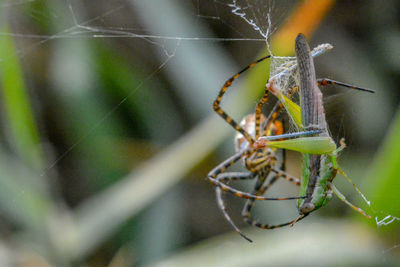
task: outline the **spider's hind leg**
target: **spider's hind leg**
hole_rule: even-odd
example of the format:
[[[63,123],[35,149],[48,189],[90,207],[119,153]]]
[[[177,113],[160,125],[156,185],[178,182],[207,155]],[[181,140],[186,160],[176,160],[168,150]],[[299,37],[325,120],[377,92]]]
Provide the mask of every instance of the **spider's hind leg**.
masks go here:
[[[295,185],[300,186],[300,180],[297,178],[289,175],[285,172],[274,168],[269,169],[276,174],[265,184],[260,180],[258,180],[253,192],[252,193],[256,195],[264,195],[267,190],[280,178],[283,178],[288,181],[295,184]],[[245,222],[253,226],[263,229],[273,229],[292,224],[304,218],[305,217],[299,217],[292,221],[285,223],[277,225],[263,224],[251,218],[251,209],[253,208],[255,201],[254,199],[247,200],[242,212],[242,216]]]

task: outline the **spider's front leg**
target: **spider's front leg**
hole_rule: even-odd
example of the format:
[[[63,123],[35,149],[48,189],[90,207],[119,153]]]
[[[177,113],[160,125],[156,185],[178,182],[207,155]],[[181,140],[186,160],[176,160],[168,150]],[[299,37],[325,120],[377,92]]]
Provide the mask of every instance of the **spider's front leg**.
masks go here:
[[[216,113],[220,116],[237,131],[241,133],[246,139],[249,143],[249,144],[253,144],[254,140],[249,133],[244,130],[237,122],[222,109],[220,105],[222,98],[227,90],[232,85],[233,81],[237,79],[241,74],[264,60],[270,58],[270,56],[266,56],[252,63],[240,71],[225,82],[213,104],[213,108]]]

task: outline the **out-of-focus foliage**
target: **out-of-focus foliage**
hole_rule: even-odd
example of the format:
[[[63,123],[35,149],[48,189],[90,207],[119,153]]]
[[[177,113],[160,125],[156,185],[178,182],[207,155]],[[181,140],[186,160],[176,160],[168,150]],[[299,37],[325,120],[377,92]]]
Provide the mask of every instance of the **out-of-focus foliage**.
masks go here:
[[[2,0],[0,4],[0,123],[0,265],[61,266],[80,264],[92,266],[124,266],[158,264],[209,265],[290,264],[294,261],[286,256],[305,257],[295,261],[310,265],[393,264],[398,256],[400,222],[394,218],[390,226],[369,224],[337,199],[293,228],[274,231],[247,230],[256,242],[252,246],[236,235],[212,238],[231,229],[217,209],[213,187],[204,179],[210,170],[233,153],[231,138],[235,132],[212,111],[212,102],[224,81],[266,51],[265,43],[250,25],[232,12],[229,0],[215,1],[142,0],[90,1]],[[400,183],[397,178],[399,163],[399,119],[394,115],[399,103],[398,77],[400,72],[398,3],[394,1],[335,2],[331,1],[255,1],[248,11],[257,14],[263,10],[271,14],[273,34],[270,38],[272,51],[278,55],[293,55],[294,38],[299,31],[308,35],[312,46],[328,42],[334,45],[333,51],[315,60],[317,75],[376,89],[377,94],[345,93],[343,89],[325,88],[329,128],[337,138],[345,136],[348,146],[339,163],[371,201],[371,209],[365,206],[351,186],[338,176],[335,181],[346,196],[379,220],[389,215],[400,217]],[[222,104],[236,120],[251,111],[268,77],[269,65],[264,62],[237,81]],[[280,222],[296,215],[295,203],[257,203],[257,215],[268,220]],[[296,154],[288,152],[287,171],[298,176],[300,163]],[[230,211],[235,221],[239,222],[241,202],[227,196]],[[279,184],[270,195],[291,195],[296,193],[296,188]],[[303,252],[306,245],[322,251],[318,254]],[[270,262],[261,251],[270,251]]]
[[[400,210],[398,193],[400,188],[400,182],[398,178],[398,175],[400,171],[400,119],[400,114],[397,112],[390,127],[387,132],[385,140],[382,144],[378,153],[377,153],[373,164],[366,176],[366,179],[369,183],[370,188],[367,192],[375,212],[377,212],[378,220],[382,220],[382,222],[387,223],[393,220],[396,222],[400,222]],[[399,229],[395,223],[387,225],[388,230],[398,233]]]

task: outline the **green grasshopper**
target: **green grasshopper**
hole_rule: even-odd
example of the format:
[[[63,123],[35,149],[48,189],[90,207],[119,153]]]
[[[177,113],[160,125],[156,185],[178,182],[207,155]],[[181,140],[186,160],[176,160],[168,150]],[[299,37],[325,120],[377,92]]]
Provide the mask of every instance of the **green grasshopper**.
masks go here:
[[[316,79],[315,71],[312,57],[310,53],[310,49],[303,34],[299,34],[296,39],[295,44],[296,55],[299,74],[300,106],[293,102],[273,86],[273,80],[268,88],[280,99],[295,124],[300,131],[310,131],[321,130],[322,132],[316,136],[310,137],[302,137],[294,139],[279,141],[267,141],[265,137],[260,137],[254,145],[259,148],[270,147],[275,147],[302,152],[302,175],[300,191],[300,196],[306,196],[302,199],[299,199],[297,205],[299,216],[297,220],[290,225],[292,225],[312,212],[326,205],[332,197],[333,193],[353,209],[370,219],[371,217],[361,209],[348,202],[332,182],[338,172],[344,176],[355,188],[358,192],[362,195],[356,186],[340,168],[337,162],[338,153],[346,147],[343,138],[340,143],[340,147],[337,147],[328,131],[322,100],[322,94],[317,85],[334,84],[368,92],[375,92],[372,90],[353,86],[327,79]]]
[[[248,116],[239,124],[220,108],[220,103],[223,95],[239,75],[270,56],[262,58],[254,62],[236,74],[226,81],[213,105],[215,111],[239,133],[235,139],[237,153],[223,162],[208,173],[208,180],[216,187],[218,205],[227,220],[236,231],[246,239],[250,241],[233,222],[227,212],[220,192],[224,191],[229,192],[238,197],[248,199],[242,213],[244,220],[251,225],[264,229],[273,229],[288,225],[292,225],[306,216],[311,212],[325,205],[331,198],[333,192],[348,205],[365,216],[369,217],[360,209],[348,202],[332,183],[338,171],[346,177],[360,194],[360,192],[339,167],[337,163],[337,155],[345,146],[343,140],[339,149],[328,132],[322,102],[322,95],[317,85],[334,84],[354,89],[370,92],[374,91],[327,79],[316,79],[312,58],[321,54],[332,48],[329,44],[319,45],[311,53],[303,35],[299,34],[296,41],[297,64],[291,61],[281,70],[271,77],[266,87],[264,95],[256,107],[256,113]],[[262,224],[250,218],[250,212],[255,200],[288,200],[290,199],[298,199],[299,217],[291,222],[276,225]],[[275,155],[276,149],[284,149],[301,152],[303,156],[303,173],[301,182],[297,179],[276,168],[276,160]],[[301,187],[299,197],[277,198],[271,198],[263,196],[266,190],[280,177]],[[295,88],[288,92],[284,85],[283,89],[279,85],[286,72],[291,73],[299,68],[300,78],[300,106],[293,102],[290,98]],[[299,132],[290,134],[276,135],[275,119],[283,106]],[[241,192],[227,185],[226,182],[237,180],[250,180],[257,179],[257,183],[254,189],[254,193]],[[266,103],[270,92],[276,96],[279,101],[268,118],[263,117],[261,113],[262,106]],[[244,159],[245,166],[250,172],[226,172],[227,169],[241,159]],[[267,175],[272,172],[276,175],[266,183]],[[287,138],[284,140],[275,140],[281,138]]]

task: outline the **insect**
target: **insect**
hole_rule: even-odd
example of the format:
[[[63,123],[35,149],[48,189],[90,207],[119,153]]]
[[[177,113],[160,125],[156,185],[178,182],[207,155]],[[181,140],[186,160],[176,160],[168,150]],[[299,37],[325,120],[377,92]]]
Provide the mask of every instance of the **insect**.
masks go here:
[[[299,213],[298,219],[302,219],[310,213],[326,205],[331,198],[333,193],[352,208],[367,218],[372,218],[361,209],[348,202],[332,182],[338,172],[344,176],[355,188],[361,194],[358,189],[345,173],[340,168],[337,162],[338,153],[346,147],[343,138],[338,149],[329,133],[322,102],[322,94],[318,85],[336,84],[353,89],[374,93],[373,90],[358,87],[327,79],[316,79],[315,71],[313,61],[309,47],[304,36],[300,34],[296,37],[295,48],[298,65],[300,89],[301,123],[296,125],[300,130],[304,131],[321,130],[322,132],[312,137],[303,137],[308,140],[301,145],[306,145],[310,142],[315,142],[311,153],[305,153],[305,150],[292,149],[302,152],[302,177],[300,191],[300,195],[305,196],[304,200],[299,198],[297,206]],[[268,142],[265,137],[260,137],[255,146],[259,148],[268,147]],[[298,114],[287,112],[291,115],[296,117]],[[290,148],[286,142],[285,148]],[[290,105],[297,105],[293,103]]]
[[[326,127],[322,127],[317,123],[317,127],[301,127],[301,120],[308,109],[302,110],[300,115],[300,107],[290,100],[290,95],[299,88],[293,88],[289,93],[285,94],[274,86],[274,77],[268,82],[263,96],[256,106],[256,113],[246,116],[239,125],[219,106],[223,96],[232,83],[236,79],[245,71],[251,68],[256,64],[270,57],[266,56],[249,65],[226,81],[213,105],[215,111],[238,132],[235,138],[236,154],[221,163],[208,174],[209,181],[215,185],[218,205],[227,220],[237,232],[250,241],[238,228],[233,222],[226,210],[221,191],[227,191],[238,197],[248,199],[244,207],[242,214],[246,222],[254,226],[265,229],[272,229],[288,225],[292,225],[306,216],[312,211],[326,204],[332,194],[332,190],[344,201],[358,211],[361,211],[346,200],[331,183],[338,170],[342,173],[336,162],[338,152],[344,148],[344,142],[339,149],[329,135]],[[300,216],[294,220],[278,225],[262,224],[251,219],[250,212],[255,200],[288,200],[297,198]],[[278,148],[293,150],[303,153],[303,176],[303,182],[279,169],[277,165],[276,152]],[[263,196],[269,187],[280,177],[301,187],[300,197],[274,198],[268,198]],[[281,123],[277,120],[277,116],[284,107],[300,131],[296,133],[283,134]],[[252,193],[243,192],[226,185],[231,181],[256,179],[255,187]],[[263,105],[267,102],[269,91],[280,99],[267,118],[261,112]],[[371,90],[357,87],[331,80],[314,78],[320,85],[335,84],[358,90],[371,91]],[[248,172],[226,172],[226,170],[242,158]],[[314,161],[325,167],[322,171],[327,178],[317,180],[317,175],[311,176],[304,173],[307,168],[319,174],[318,165]],[[310,154],[325,155],[317,157],[329,158],[329,162],[321,159],[308,162],[304,157]],[[313,197],[313,191],[322,192],[321,203],[317,203]],[[323,47],[319,50],[312,50],[312,57],[322,53],[327,47]],[[329,186],[323,188],[319,183],[329,181]],[[308,101],[306,105],[314,106],[312,101]],[[321,97],[321,103],[316,106],[323,109]],[[326,124],[324,114],[321,120]],[[275,140],[279,138],[285,138],[285,140]],[[300,63],[299,69],[304,67]],[[295,64],[291,68],[296,68]],[[270,174],[271,178],[267,179]]]

